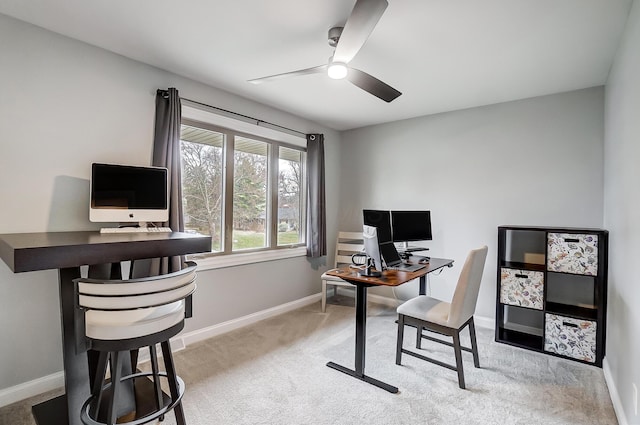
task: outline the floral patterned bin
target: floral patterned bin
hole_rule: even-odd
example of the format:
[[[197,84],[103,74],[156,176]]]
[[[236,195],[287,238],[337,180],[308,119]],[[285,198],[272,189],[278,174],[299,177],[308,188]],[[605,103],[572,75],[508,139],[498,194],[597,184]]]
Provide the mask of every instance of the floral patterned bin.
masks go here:
[[[555,314],[545,313],[545,337],[544,350],[550,352],[588,362],[594,363],[596,359],[596,322],[588,320],[570,318]]]
[[[549,233],[547,240],[547,270],[555,272],[561,272],[584,275],[597,276],[598,272],[598,235],[584,234]]]
[[[504,304],[512,305],[540,310],[544,309],[543,308],[544,274],[543,272],[510,269],[508,268],[501,268],[500,297],[500,302]]]

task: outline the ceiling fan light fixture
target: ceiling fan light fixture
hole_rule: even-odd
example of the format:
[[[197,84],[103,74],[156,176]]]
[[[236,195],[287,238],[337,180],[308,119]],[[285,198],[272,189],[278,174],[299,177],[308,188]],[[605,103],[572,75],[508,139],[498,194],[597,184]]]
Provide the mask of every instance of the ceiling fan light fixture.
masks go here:
[[[328,65],[327,73],[329,77],[333,79],[342,79],[346,77],[348,72],[348,69],[345,63],[339,62],[333,62]]]

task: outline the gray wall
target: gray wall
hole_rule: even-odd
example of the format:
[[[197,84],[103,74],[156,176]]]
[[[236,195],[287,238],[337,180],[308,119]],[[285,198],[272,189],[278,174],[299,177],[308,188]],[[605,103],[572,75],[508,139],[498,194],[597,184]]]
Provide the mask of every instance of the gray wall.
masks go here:
[[[178,87],[181,96],[306,132],[325,133],[327,187],[338,187],[340,171],[338,165],[340,134],[336,132],[300,118],[58,35],[4,16],[0,14],[0,80],[3,84],[0,99],[0,233],[56,231],[94,229],[98,226],[88,222],[88,196],[90,165],[93,161],[148,165],[151,161],[156,88]],[[54,270],[14,275],[4,263],[0,261],[0,342],[0,390],[62,370],[60,339],[57,274]],[[320,289],[318,265],[301,257],[247,266],[201,272],[195,304],[196,316],[188,324],[187,330],[209,326],[318,293]],[[329,231],[336,232],[337,193],[329,191],[327,197]]]
[[[600,87],[418,118],[343,132],[340,228],[346,230],[362,228],[361,208],[390,209],[429,209],[432,213],[433,241],[427,244],[431,256],[456,259],[456,267],[431,278],[431,291],[434,296],[450,299],[461,267],[469,250],[484,244],[490,246],[477,308],[477,315],[491,318],[495,317],[497,226],[503,224],[552,226],[601,227],[603,214],[603,126],[604,90]]]
[[[640,3],[636,0],[629,15],[626,30],[606,86],[605,119],[605,191],[604,214],[605,227],[610,230],[609,286],[606,366],[615,384],[609,391],[618,393],[628,424],[640,424],[640,417],[635,414],[633,400],[633,384],[640,387],[640,366],[638,362],[640,326],[640,280],[636,268],[636,263],[640,257],[640,245],[637,240],[640,232],[640,132]]]

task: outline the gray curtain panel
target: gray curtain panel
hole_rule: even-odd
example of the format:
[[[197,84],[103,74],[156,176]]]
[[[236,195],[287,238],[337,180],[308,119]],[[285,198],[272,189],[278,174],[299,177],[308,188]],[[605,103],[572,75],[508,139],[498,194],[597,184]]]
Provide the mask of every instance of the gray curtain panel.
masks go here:
[[[307,142],[307,185],[308,189],[307,204],[307,219],[306,238],[307,256],[314,258],[327,255],[326,238],[326,218],[325,195],[325,172],[324,149],[324,134],[309,134],[306,136]]]
[[[169,176],[169,221],[161,226],[169,227],[174,231],[184,231],[184,220],[182,212],[182,197],[180,149],[181,103],[177,88],[170,88],[166,90],[157,90],[156,99],[156,106],[155,129],[152,166],[167,167]],[[162,258],[160,272],[163,274],[181,269],[183,261],[181,257]]]

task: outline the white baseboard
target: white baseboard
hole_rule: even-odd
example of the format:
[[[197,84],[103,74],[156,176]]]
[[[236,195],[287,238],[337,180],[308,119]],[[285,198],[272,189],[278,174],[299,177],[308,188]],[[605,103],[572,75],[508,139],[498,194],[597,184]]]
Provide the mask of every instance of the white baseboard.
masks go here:
[[[611,373],[610,367],[608,363],[606,356],[603,360],[603,369],[605,381],[607,385],[614,409],[619,425],[628,425],[628,423],[619,394]]]
[[[320,293],[307,297],[225,322],[213,326],[182,334],[171,340],[173,352],[184,349],[187,345],[225,333],[280,314],[308,305],[319,302],[321,298]],[[0,389],[0,407],[5,406],[48,391],[59,388],[64,386],[64,373],[60,371],[53,374],[4,389]],[[143,362],[149,358],[148,351],[144,350],[140,354],[139,362]]]
[[[187,346],[194,343],[238,329],[268,318],[275,316],[318,302],[321,298],[321,294],[320,293],[264,310],[208,327],[185,333],[179,336],[175,340],[182,340],[182,345]]]
[[[393,298],[374,294],[368,293],[367,296],[367,301],[386,306],[393,308],[397,307],[404,301]],[[355,287],[351,287],[347,286],[346,288],[338,287],[337,285],[336,290],[339,295],[348,297],[355,298]]]
[[[493,318],[474,315],[474,324],[478,327],[495,330],[495,319]]]
[[[399,306],[402,302],[402,301],[397,299],[373,294],[367,294],[367,300],[374,303],[379,304],[393,308],[395,308]]]
[[[64,386],[64,373],[61,371],[53,374],[20,384],[15,386],[0,390],[0,407],[2,407],[17,402],[33,396],[47,392]]]

